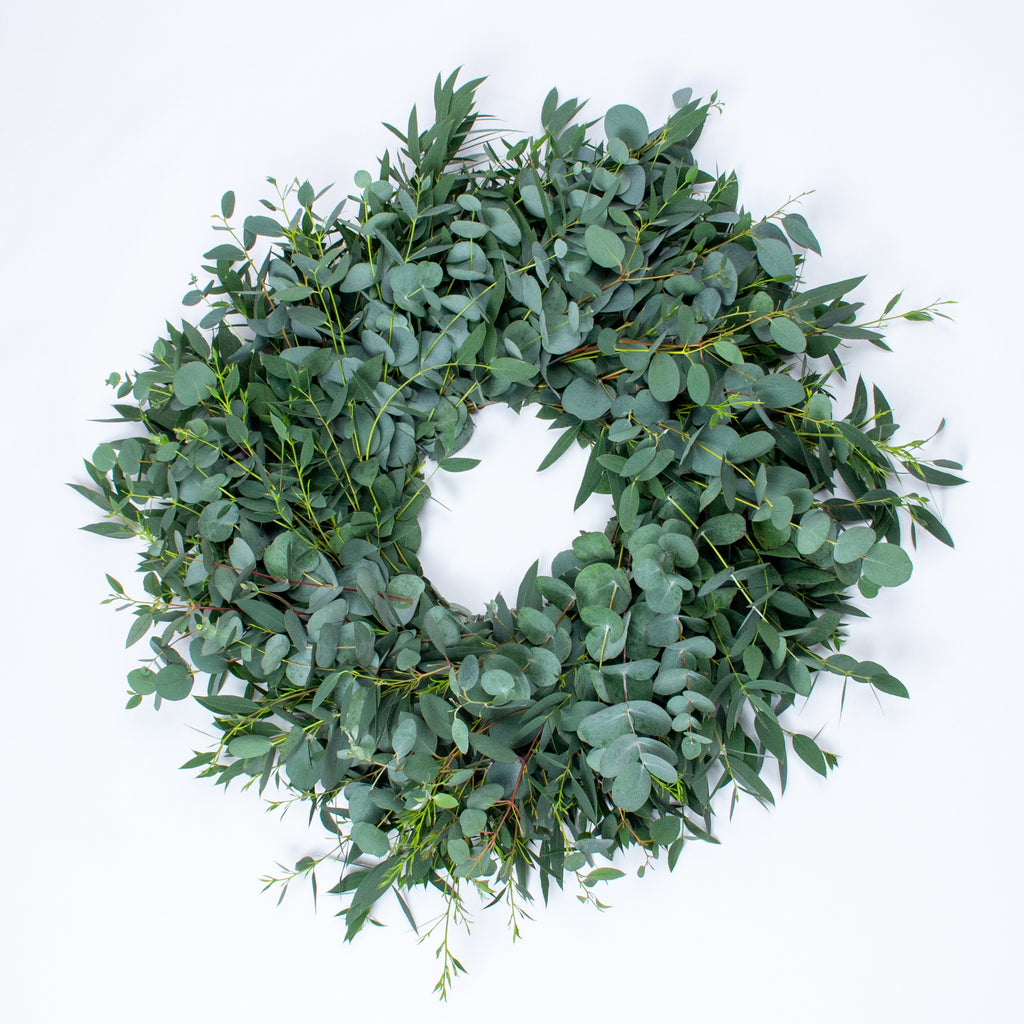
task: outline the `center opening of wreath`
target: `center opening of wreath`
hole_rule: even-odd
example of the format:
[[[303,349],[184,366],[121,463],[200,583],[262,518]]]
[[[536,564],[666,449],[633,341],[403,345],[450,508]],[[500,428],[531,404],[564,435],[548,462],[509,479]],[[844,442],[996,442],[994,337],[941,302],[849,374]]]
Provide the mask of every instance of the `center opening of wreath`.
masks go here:
[[[456,457],[481,460],[478,466],[466,472],[446,472],[429,463],[425,469],[432,496],[418,516],[423,536],[419,554],[425,576],[445,599],[478,613],[500,592],[512,608],[524,574],[537,559],[541,575],[549,573],[553,556],[568,548],[580,532],[603,530],[614,511],[610,495],[594,494],[575,512],[573,506],[590,452],[573,443],[555,464],[541,472],[536,470],[560,435],[528,405],[519,414],[501,404],[485,407],[474,414],[474,434]]]

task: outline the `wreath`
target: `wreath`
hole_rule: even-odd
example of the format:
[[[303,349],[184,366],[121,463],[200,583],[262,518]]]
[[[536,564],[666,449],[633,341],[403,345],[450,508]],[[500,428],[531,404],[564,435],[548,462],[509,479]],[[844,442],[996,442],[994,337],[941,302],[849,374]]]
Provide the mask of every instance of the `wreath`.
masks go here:
[[[919,442],[896,445],[894,415],[880,390],[857,380],[847,414],[836,411],[843,348],[860,340],[886,349],[880,328],[893,319],[931,320],[939,305],[895,314],[898,295],[875,321],[856,323],[861,304],[845,298],[863,278],[803,289],[799,276],[807,250],[821,251],[805,219],[786,208],[758,221],[739,206],[736,174],[711,175],[697,167],[692,150],[715,103],[675,93],[675,112],[654,132],[634,106],[614,105],[604,117],[605,141],[591,139],[578,102],[549,94],[542,108],[543,135],[511,142],[482,129],[473,102],[481,79],[456,87],[456,75],[435,84],[436,123],[421,132],[414,107],[396,159],[385,153],[377,177],[358,172],[357,215],[317,211],[323,193],[296,181],[235,228],[233,192],[224,195],[216,228],[230,239],[212,248],[183,303],[207,310],[155,342],[148,370],[109,378],[128,436],[100,446],[86,466],[94,486],[75,486],[107,513],[92,532],[142,540],[143,599],[132,599],[111,576],[112,598],[134,612],[129,645],[148,637],[152,656],[129,674],[130,706],[187,698],[201,673],[219,742],[183,765],[226,786],[233,778],[307,804],[336,843],[328,855],[304,858],[273,885],[333,864],[350,938],[389,891],[413,920],[404,894],[421,885],[443,893],[446,921],[464,914],[465,883],[520,913],[536,878],[543,897],[575,873],[594,903],[593,885],[623,874],[605,862],[631,846],[674,866],[688,840],[712,840],[712,801],[721,789],[775,802],[764,773],[773,765],[783,788],[792,754],[824,776],[837,759],[781,717],[825,672],[900,697],[907,690],[880,665],[840,653],[853,587],[866,599],[911,577],[905,526],[952,541],[917,486],[959,484],[955,462],[923,460]],[[456,473],[476,464],[457,455],[470,436],[477,407],[536,405],[558,435],[543,469],[575,443],[590,450],[577,501],[610,492],[616,513],[603,532],[582,533],[543,576],[533,564],[511,605],[499,594],[481,615],[447,602],[421,572],[417,515],[429,496],[425,460]],[[442,993],[462,966],[443,940]]]

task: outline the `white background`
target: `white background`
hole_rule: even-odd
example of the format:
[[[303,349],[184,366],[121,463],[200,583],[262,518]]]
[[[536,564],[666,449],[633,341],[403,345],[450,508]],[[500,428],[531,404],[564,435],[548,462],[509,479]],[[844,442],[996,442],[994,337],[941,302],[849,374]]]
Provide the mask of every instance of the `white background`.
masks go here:
[[[518,4],[267,2],[76,3],[6,4],[0,17],[3,339],[4,756],[0,1015],[11,1022],[335,1019],[500,1021],[620,1016],[797,1022],[1017,1020],[1022,894],[1020,866],[1020,416],[1022,382],[1018,233],[1021,156],[1020,13],[1003,2],[802,2]],[[840,722],[838,692],[827,690],[794,719],[843,756],[827,783],[797,767],[774,813],[742,800],[718,847],[692,845],[676,867],[605,886],[603,915],[565,895],[540,908],[514,947],[492,913],[455,946],[470,970],[443,1009],[430,993],[437,966],[398,914],[346,947],[328,896],[315,916],[307,888],[294,890],[278,909],[258,877],[322,846],[299,810],[281,822],[235,786],[227,795],[176,767],[205,743],[198,707],[124,710],[128,617],[103,606],[105,570],[129,583],[136,558],[129,545],[76,532],[92,509],[62,483],[83,478],[80,460],[108,437],[106,374],[138,367],[198,268],[222,191],[236,190],[240,215],[256,211],[266,175],[307,177],[344,195],[390,140],[379,121],[403,124],[413,101],[427,124],[434,75],[464,64],[467,76],[488,75],[479,103],[513,130],[536,131],[546,90],[588,97],[591,118],[620,101],[643,108],[653,126],[669,113],[671,91],[685,85],[725,100],[697,148],[702,167],[738,170],[743,204],[759,215],[812,188],[801,207],[824,246],[807,273],[813,283],[870,274],[856,295],[876,311],[901,287],[912,304],[953,297],[955,322],[893,328],[894,354],[855,353],[854,365],[883,386],[911,440],[948,421],[934,454],[964,460],[971,484],[938,499],[958,550],[924,539],[911,582],[872,603],[873,620],[856,623],[849,652],[884,662],[913,692],[908,703],[851,691]],[[550,536],[519,536],[519,562],[489,582],[508,588]],[[514,531],[515,503],[491,501],[492,532]],[[440,538],[441,560],[465,557]],[[535,500],[519,482],[521,508]]]

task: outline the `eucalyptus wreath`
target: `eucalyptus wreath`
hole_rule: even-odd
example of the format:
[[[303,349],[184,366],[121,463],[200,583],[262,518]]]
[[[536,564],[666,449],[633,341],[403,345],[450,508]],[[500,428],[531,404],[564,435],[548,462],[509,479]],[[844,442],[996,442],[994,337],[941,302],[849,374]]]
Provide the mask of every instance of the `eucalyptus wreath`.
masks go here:
[[[72,485],[107,513],[89,531],[143,541],[141,600],[111,578],[112,600],[133,610],[129,645],[148,637],[151,656],[129,674],[129,707],[189,697],[201,674],[218,741],[183,765],[225,787],[238,776],[277,805],[305,802],[332,838],[329,854],[305,857],[268,887],[331,868],[351,938],[390,892],[413,921],[407,891],[431,886],[444,896],[441,993],[462,966],[447,945],[448,925],[466,917],[465,885],[511,905],[514,924],[537,883],[544,898],[574,873],[592,902],[596,883],[623,874],[606,862],[631,846],[674,866],[687,840],[714,841],[712,800],[723,789],[771,805],[770,767],[784,790],[792,754],[824,776],[837,759],[781,717],[825,673],[899,697],[907,690],[879,664],[840,653],[854,588],[866,599],[911,577],[905,527],[953,543],[918,486],[959,484],[958,464],[922,458],[920,441],[896,445],[893,412],[880,390],[857,379],[848,413],[836,411],[845,348],[859,341],[886,348],[880,328],[894,319],[931,320],[939,305],[881,316],[858,324],[859,303],[845,298],[863,278],[803,289],[805,252],[821,250],[804,217],[785,208],[757,221],[739,206],[737,176],[701,171],[692,150],[715,102],[675,93],[675,112],[653,132],[639,109],[617,104],[603,117],[605,139],[593,140],[576,100],[547,95],[540,137],[510,141],[487,129],[473,107],[479,80],[456,87],[456,75],[435,84],[435,124],[421,132],[414,107],[396,160],[385,152],[376,177],[359,171],[352,203],[317,212],[323,192],[296,180],[236,228],[233,193],[225,193],[215,228],[230,238],[210,250],[183,303],[206,311],[154,343],[149,369],[110,377],[126,437],[99,446],[86,466],[93,486]],[[418,514],[429,497],[426,463],[458,473],[476,464],[456,454],[472,435],[474,410],[491,403],[536,407],[558,435],[542,469],[575,444],[590,450],[576,505],[595,492],[610,493],[616,513],[603,532],[581,533],[543,575],[532,565],[511,605],[499,594],[480,615],[448,602],[422,574]]]

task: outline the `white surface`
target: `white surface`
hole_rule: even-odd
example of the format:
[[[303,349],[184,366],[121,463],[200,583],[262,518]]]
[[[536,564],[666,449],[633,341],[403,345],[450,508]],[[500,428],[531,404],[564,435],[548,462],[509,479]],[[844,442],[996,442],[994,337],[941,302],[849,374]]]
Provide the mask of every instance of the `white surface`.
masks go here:
[[[481,464],[468,472],[448,473],[429,462],[425,471],[430,481],[431,498],[419,515],[422,534],[421,561],[426,578],[448,599],[479,615],[499,591],[513,608],[519,585],[535,559],[542,575],[550,574],[552,557],[569,547],[580,531],[602,531],[615,511],[609,494],[594,494],[574,513],[573,506],[587,462],[588,451],[573,443],[556,464],[538,474],[536,470],[562,432],[536,416],[537,406],[526,406],[519,415],[506,405],[490,405],[476,413],[473,436],[457,457],[479,459]]]
[[[1020,12],[1002,2],[792,3],[558,5],[525,0],[513,5],[282,3],[62,3],[8,6],[0,16],[0,81],[4,98],[4,394],[0,451],[5,473],[5,764],[0,1016],[9,1021],[269,1021],[313,1015],[342,1019],[521,1021],[633,1015],[775,1022],[1014,1020],[1020,945],[1019,657],[1019,398],[1022,376],[1016,226],[1021,158]],[[512,128],[534,131],[547,88],[591,98],[589,117],[620,101],[642,107],[652,123],[669,113],[673,89],[719,90],[726,112],[712,118],[697,152],[703,166],[738,169],[744,205],[765,214],[804,189],[817,190],[801,204],[826,253],[809,275],[819,282],[870,273],[857,295],[877,310],[900,287],[915,304],[955,297],[956,323],[893,329],[894,355],[857,362],[886,392],[912,437],[926,435],[944,413],[949,427],[936,453],[966,461],[971,485],[939,499],[958,551],[925,540],[910,584],[873,602],[874,620],[856,626],[850,652],[882,661],[912,689],[909,704],[851,692],[841,723],[836,693],[807,707],[800,721],[819,727],[843,760],[828,783],[794,767],[788,792],[771,815],[744,800],[716,848],[692,845],[671,877],[665,869],[605,889],[614,910],[599,915],[567,894],[543,909],[513,948],[498,916],[456,945],[470,969],[445,1008],[430,995],[436,964],[400,921],[345,948],[327,897],[315,917],[307,892],[260,896],[259,876],[320,846],[299,812],[281,824],[248,794],[223,793],[175,768],[203,744],[198,707],[123,712],[127,619],[102,606],[105,570],[128,582],[135,559],[128,547],[76,532],[91,510],[62,484],[112,428],[87,421],[106,414],[108,372],[138,366],[213,239],[208,222],[224,189],[236,189],[240,212],[254,212],[266,175],[336,182],[339,195],[390,141],[379,121],[403,122],[415,100],[426,123],[434,74],[458,66],[489,76],[479,100]],[[524,538],[525,569],[542,538]]]

